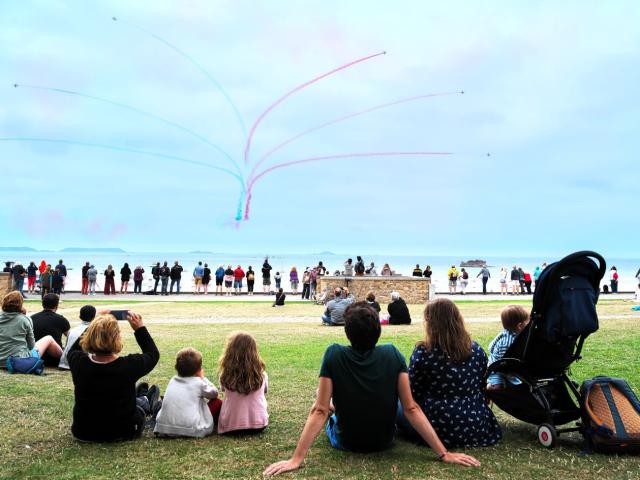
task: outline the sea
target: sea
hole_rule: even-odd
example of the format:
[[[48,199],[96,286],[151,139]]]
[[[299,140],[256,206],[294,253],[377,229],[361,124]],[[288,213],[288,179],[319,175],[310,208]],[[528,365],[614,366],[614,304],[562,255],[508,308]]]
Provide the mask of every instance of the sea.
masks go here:
[[[139,265],[145,269],[145,280],[142,289],[148,289],[152,285],[151,268],[157,262],[169,262],[170,267],[176,259],[184,267],[182,289],[188,291],[194,287],[191,273],[199,261],[208,264],[213,272],[220,265],[242,266],[245,271],[251,265],[258,273],[267,255],[261,254],[252,255],[244,254],[200,252],[144,252],[94,251],[31,251],[4,249],[0,252],[0,260],[14,262],[18,261],[26,266],[33,260],[38,266],[43,259],[54,267],[61,258],[68,270],[66,290],[70,291],[81,290],[81,268],[87,261],[95,265],[101,274],[110,263],[118,273],[126,261],[132,270]],[[444,292],[448,290],[447,271],[454,264],[460,269],[460,262],[476,258],[456,256],[402,255],[363,255],[366,266],[373,261],[379,274],[383,265],[387,262],[395,274],[410,276],[417,263],[423,269],[429,264],[433,270],[432,285],[436,292]],[[283,274],[283,286],[285,290],[289,288],[288,273],[295,265],[300,273],[316,265],[321,260],[330,273],[344,269],[344,263],[349,257],[355,261],[355,256],[325,252],[313,254],[280,254],[268,255],[269,261],[273,268],[272,274],[278,271]],[[499,292],[499,274],[501,266],[510,271],[513,265],[521,266],[526,272],[533,273],[536,266],[556,261],[560,258],[534,257],[495,257],[481,257],[487,263],[492,276],[488,284],[488,291]],[[605,258],[607,262],[607,273],[602,281],[603,285],[609,283],[609,267],[615,265],[619,275],[619,292],[632,292],[636,290],[638,282],[635,276],[640,266],[640,258]],[[481,292],[482,286],[480,279],[475,279],[481,268],[466,268],[470,275],[470,279],[467,292]],[[116,276],[116,289],[120,288],[119,276]],[[100,275],[97,284],[102,285]],[[131,281],[130,289],[134,288]]]

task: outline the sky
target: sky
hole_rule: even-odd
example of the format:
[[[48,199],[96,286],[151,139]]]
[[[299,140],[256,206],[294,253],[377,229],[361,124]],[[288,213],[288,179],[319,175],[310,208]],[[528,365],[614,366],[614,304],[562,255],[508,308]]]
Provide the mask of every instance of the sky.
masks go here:
[[[525,1],[447,2],[425,1],[151,1],[6,1],[0,6],[0,161],[3,183],[0,193],[0,246],[27,246],[44,249],[71,247],[119,247],[131,251],[317,252],[327,251],[373,254],[557,255],[588,248],[613,256],[638,258],[640,103],[640,3],[635,1]],[[376,109],[300,136],[268,156],[254,172],[312,157],[340,157],[280,166],[251,182],[252,168],[275,147],[307,130],[376,106],[434,93],[447,93]],[[349,63],[382,52],[387,52],[344,68],[306,86],[306,82]],[[397,152],[435,152],[439,155],[401,155]],[[251,195],[249,218],[244,220],[248,191]],[[381,152],[393,155],[346,157]]]

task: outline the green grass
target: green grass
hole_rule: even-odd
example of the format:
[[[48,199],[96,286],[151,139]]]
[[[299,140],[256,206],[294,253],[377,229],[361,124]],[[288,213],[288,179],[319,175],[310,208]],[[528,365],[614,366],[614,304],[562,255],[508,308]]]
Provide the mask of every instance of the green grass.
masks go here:
[[[158,384],[164,389],[173,374],[173,356],[182,347],[190,345],[204,352],[206,374],[216,383],[215,366],[227,334],[238,329],[250,331],[256,337],[270,377],[269,405],[270,427],[260,436],[232,438],[213,436],[199,440],[180,439],[160,440],[148,434],[141,440],[114,445],[79,444],[72,439],[69,432],[73,402],[73,387],[69,374],[49,369],[44,377],[0,375],[0,479],[34,478],[261,478],[261,472],[271,462],[288,457],[294,448],[312,402],[323,350],[332,342],[346,342],[342,328],[324,328],[308,322],[287,323],[209,324],[198,323],[174,325],[149,321],[149,328],[162,353],[159,365],[145,380]],[[428,449],[398,439],[387,452],[366,455],[337,451],[330,447],[325,436],[321,435],[310,450],[304,467],[284,478],[426,478],[449,479],[484,478],[560,478],[564,480],[588,478],[640,478],[640,458],[582,454],[581,438],[576,434],[564,435],[554,451],[543,450],[535,441],[535,428],[497,412],[505,437],[497,447],[466,450],[481,460],[482,468],[474,470],[448,466],[435,461],[434,456]],[[626,378],[636,391],[640,391],[640,328],[637,317],[629,316],[629,304],[622,302],[603,302],[599,307],[601,316],[613,317],[602,321],[600,331],[588,339],[583,359],[572,368],[571,376],[577,381],[603,374]],[[408,327],[384,327],[381,342],[392,342],[408,357],[422,333],[422,326],[416,322]],[[270,316],[275,309],[263,304],[204,305],[202,310],[213,316]],[[477,303],[460,303],[465,317],[490,319],[497,318],[504,303]],[[468,327],[475,339],[485,347],[501,327],[497,321],[471,322]],[[322,308],[310,305],[293,305],[291,311],[301,316],[316,316]],[[185,304],[163,304],[164,315],[170,318],[185,310]],[[137,351],[133,337],[128,328],[125,332],[125,351]],[[64,308],[71,312],[83,303],[65,302]],[[422,307],[412,306],[412,313],[417,321]],[[160,315],[149,307],[149,317]],[[199,310],[197,304],[187,308]]]

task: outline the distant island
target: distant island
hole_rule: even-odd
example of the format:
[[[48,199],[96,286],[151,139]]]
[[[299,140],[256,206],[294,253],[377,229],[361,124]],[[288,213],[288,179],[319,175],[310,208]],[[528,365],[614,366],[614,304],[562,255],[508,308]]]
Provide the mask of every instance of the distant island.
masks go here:
[[[13,252],[35,252],[39,251],[35,249],[30,247],[0,247],[0,251],[4,252],[8,251]]]
[[[215,253],[210,251],[206,251],[197,250],[188,252],[190,254],[204,254],[215,255]]]
[[[312,255],[320,255],[331,256],[335,256],[336,254],[332,252],[328,251],[323,251]]]
[[[59,251],[65,253],[82,253],[86,252],[99,253],[127,253],[126,251],[120,248],[87,248],[71,247],[67,247]]]

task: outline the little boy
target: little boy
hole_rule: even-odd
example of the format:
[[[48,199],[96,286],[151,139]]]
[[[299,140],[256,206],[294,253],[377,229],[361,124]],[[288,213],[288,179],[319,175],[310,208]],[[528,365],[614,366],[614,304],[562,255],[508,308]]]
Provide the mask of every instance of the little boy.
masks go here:
[[[201,438],[211,434],[214,429],[214,416],[218,416],[222,402],[218,397],[218,389],[204,376],[201,353],[192,348],[184,348],[177,353],[175,367],[177,374],[170,381],[167,387],[161,408],[157,415],[154,433],[161,435],[193,437]]]
[[[501,313],[501,321],[504,329],[492,341],[489,346],[489,365],[503,358],[507,350],[514,342],[518,334],[521,333],[529,322],[529,315],[523,307],[515,305],[509,305]],[[502,388],[505,380],[503,375],[495,373],[488,376],[487,384],[487,390],[493,390]]]

